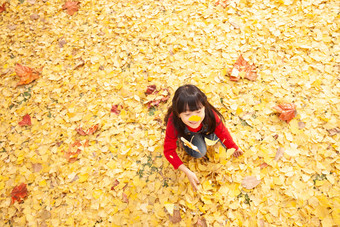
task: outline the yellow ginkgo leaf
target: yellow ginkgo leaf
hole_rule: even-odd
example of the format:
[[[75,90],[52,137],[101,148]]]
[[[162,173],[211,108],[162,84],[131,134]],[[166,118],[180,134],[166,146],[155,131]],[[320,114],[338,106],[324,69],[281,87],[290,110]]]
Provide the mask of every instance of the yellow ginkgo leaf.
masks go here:
[[[192,121],[193,121],[197,122],[201,120],[202,118],[200,116],[194,115],[192,116],[187,120]]]
[[[218,138],[217,140],[211,140],[207,138],[205,138],[205,142],[208,146],[212,146],[216,144],[218,142]]]

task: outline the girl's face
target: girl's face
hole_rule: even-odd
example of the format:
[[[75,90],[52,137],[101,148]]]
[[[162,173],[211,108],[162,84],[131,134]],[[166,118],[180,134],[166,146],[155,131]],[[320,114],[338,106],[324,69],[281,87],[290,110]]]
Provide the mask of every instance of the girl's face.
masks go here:
[[[205,108],[203,105],[201,108],[195,111],[186,111],[179,114],[179,118],[181,119],[183,123],[191,128],[195,129],[198,128],[204,119],[205,117]]]

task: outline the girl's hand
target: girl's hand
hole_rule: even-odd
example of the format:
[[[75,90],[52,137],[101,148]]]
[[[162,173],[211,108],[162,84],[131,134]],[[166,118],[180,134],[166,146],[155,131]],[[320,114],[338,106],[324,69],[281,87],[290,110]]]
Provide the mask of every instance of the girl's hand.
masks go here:
[[[233,156],[237,158],[238,157],[242,155],[243,153],[243,151],[239,149],[237,150],[233,153]]]
[[[198,190],[198,185],[200,184],[198,179],[196,175],[191,171],[183,164],[181,165],[180,165],[178,169],[184,172],[187,176],[194,190]]]
[[[187,174],[186,172],[186,174],[191,184],[195,191],[198,190],[198,185],[200,184],[198,179],[197,176],[193,172],[189,170]]]

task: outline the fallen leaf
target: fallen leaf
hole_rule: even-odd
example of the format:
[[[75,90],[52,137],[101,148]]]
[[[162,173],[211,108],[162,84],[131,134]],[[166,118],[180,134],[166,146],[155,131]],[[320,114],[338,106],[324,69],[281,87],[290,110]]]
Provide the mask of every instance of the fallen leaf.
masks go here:
[[[83,135],[87,135],[85,131],[80,127],[79,127],[75,129],[78,133],[78,134]]]
[[[64,46],[67,42],[63,39],[59,40],[58,44],[60,48],[63,48]],[[77,65],[74,69],[79,68],[77,67],[81,67]],[[80,62],[83,64],[84,64],[84,62]]]
[[[80,2],[76,1],[67,1],[62,7],[62,9],[67,11],[67,14],[71,15],[71,16],[76,12],[79,10],[79,6]]]
[[[175,224],[175,223],[179,223],[181,220],[180,210],[174,210],[173,213],[173,215],[170,215],[169,213],[169,218],[171,222]]]
[[[228,1],[230,0],[217,0],[215,4],[216,6],[219,5],[220,5],[224,8],[226,8],[228,4]]]
[[[74,69],[74,70],[79,68],[85,65],[85,61],[81,58],[79,58],[77,63],[75,65],[73,69]],[[65,45],[63,44],[64,42],[60,43],[59,42],[59,47],[63,48],[62,47]],[[65,43],[66,45],[66,40]]]
[[[28,192],[27,187],[25,183],[22,183],[18,186],[14,187],[11,193],[12,203],[11,201],[12,205],[15,201],[18,201],[20,203],[23,199],[27,197]]]
[[[247,189],[252,189],[256,187],[261,181],[262,180],[258,180],[255,176],[248,176],[244,178],[242,182],[242,187],[246,188]]]
[[[39,19],[40,16],[37,14],[32,14],[30,17],[31,20],[35,20]]]
[[[340,129],[338,128],[335,128],[327,130],[329,132],[330,136],[333,136],[340,133]]]
[[[44,210],[40,212],[40,218],[42,218],[44,220],[49,219],[51,217],[51,213],[47,210],[44,209]]]
[[[206,144],[209,146],[212,146],[216,144],[219,140],[218,139],[214,141],[215,140],[211,140],[205,137],[204,139]]]
[[[250,64],[244,59],[242,55],[241,54],[235,63],[234,62],[233,69],[232,67],[229,71],[230,79],[232,81],[237,81],[242,77],[243,77],[252,81],[255,81],[257,77],[256,68],[255,64]]]
[[[280,114],[279,118],[282,120],[286,121],[288,124],[296,115],[296,108],[295,104],[291,103],[283,103],[274,107],[275,110]]]
[[[39,163],[36,163],[32,164],[33,171],[36,172],[40,172],[42,169],[42,165]]]
[[[64,152],[64,156],[68,161],[68,162],[72,163],[78,160],[78,154],[80,154],[82,150],[83,149],[88,146],[88,140],[86,140],[81,142],[80,141],[76,141],[72,144],[69,147],[68,151],[62,151]]]
[[[122,200],[124,203],[128,203],[129,201],[127,195],[124,193],[122,193]]]
[[[261,164],[260,167],[261,169],[265,168],[269,166],[269,165],[265,162]]]
[[[115,180],[112,187],[111,186],[111,190],[116,190],[114,188],[118,185],[119,185],[120,182],[116,179]]]
[[[148,87],[147,85],[147,89],[145,93],[145,94],[149,95],[156,91],[156,85],[149,85]]]
[[[284,149],[281,147],[280,146],[277,150],[274,160],[277,161],[282,157],[284,153]]]
[[[6,12],[6,8],[7,2],[6,2],[1,5],[3,6],[0,6],[0,13],[4,12],[5,10]]]
[[[303,129],[306,125],[304,122],[298,122],[298,125],[299,129]]]
[[[112,105],[111,112],[116,114],[119,115],[121,111],[120,108],[122,107],[118,105]]]
[[[203,218],[204,219],[199,218],[194,226],[197,227],[207,227],[208,226],[205,219]]]
[[[95,124],[97,125],[94,125],[87,130],[85,132],[82,128],[82,127],[75,128],[77,129],[75,130],[79,133],[77,134],[84,135],[90,135],[94,134],[97,130],[99,126],[99,124]]]
[[[22,122],[21,120],[18,124],[21,126],[31,126],[32,125],[31,120],[31,118],[29,114],[27,114],[23,117]]]
[[[42,68],[38,69],[40,70],[35,70],[26,66],[20,65],[22,64],[17,63],[15,67],[15,71],[18,77],[19,75],[20,79],[20,80],[16,86],[29,84],[30,83],[39,78],[40,73],[41,75]]]
[[[162,102],[165,103],[170,98],[170,94],[169,89],[166,88],[166,89],[157,90],[153,91],[153,92],[150,96],[149,100],[143,103],[146,104],[147,104],[148,108],[155,107],[160,106],[158,105]]]

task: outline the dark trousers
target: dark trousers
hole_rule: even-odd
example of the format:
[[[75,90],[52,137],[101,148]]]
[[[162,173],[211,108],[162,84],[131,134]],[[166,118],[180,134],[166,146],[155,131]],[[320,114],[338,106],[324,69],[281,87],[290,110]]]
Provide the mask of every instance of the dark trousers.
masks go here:
[[[187,140],[197,147],[200,152],[198,152],[190,148],[184,144],[183,145],[184,149],[186,152],[186,153],[195,158],[200,158],[205,156],[207,152],[207,146],[205,140],[205,138],[215,141],[217,140],[220,142],[219,138],[217,137],[215,133],[207,134],[202,131],[195,133],[190,131],[186,129],[185,132],[187,136]],[[221,143],[224,147],[225,147],[223,143]]]

